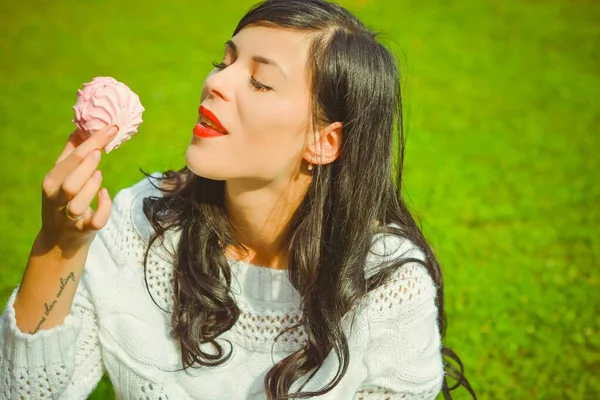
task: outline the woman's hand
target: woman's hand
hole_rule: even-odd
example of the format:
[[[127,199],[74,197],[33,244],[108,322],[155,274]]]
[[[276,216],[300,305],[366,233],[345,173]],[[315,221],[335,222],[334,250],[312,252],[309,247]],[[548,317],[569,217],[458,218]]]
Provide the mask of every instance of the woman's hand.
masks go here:
[[[101,149],[109,143],[115,136],[118,131],[117,125],[112,125],[96,132],[87,140],[80,142],[79,136],[75,131],[70,137],[66,145],[54,166],[43,179],[42,188],[42,227],[37,239],[42,241],[49,247],[59,246],[63,252],[70,252],[77,251],[82,247],[90,244],[97,231],[106,225],[112,208],[112,202],[105,188],[100,191],[102,180],[101,172],[97,170],[101,157]],[[98,196],[97,211],[93,210],[90,206],[96,194]]]

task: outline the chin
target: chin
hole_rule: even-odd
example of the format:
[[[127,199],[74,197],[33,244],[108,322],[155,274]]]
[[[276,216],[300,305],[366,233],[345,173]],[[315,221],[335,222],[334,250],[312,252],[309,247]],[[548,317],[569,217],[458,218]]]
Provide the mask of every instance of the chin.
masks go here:
[[[227,179],[227,176],[223,174],[224,168],[216,162],[214,162],[209,157],[205,157],[203,153],[196,148],[189,146],[186,152],[186,165],[191,172],[198,176],[209,179],[222,181]]]
[[[207,171],[206,169],[198,168],[197,166],[191,165],[187,162],[187,166],[190,171],[196,176],[216,181],[226,181],[227,179],[226,177],[222,176],[222,174],[215,173],[214,171]]]

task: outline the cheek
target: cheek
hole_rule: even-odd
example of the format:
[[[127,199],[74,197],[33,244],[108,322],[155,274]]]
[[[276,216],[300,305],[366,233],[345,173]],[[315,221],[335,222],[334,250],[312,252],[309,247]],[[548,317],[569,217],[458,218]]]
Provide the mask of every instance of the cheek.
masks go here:
[[[244,160],[244,165],[263,179],[270,180],[282,174],[286,175],[295,169],[301,158],[304,146],[303,119],[295,104],[274,96],[275,101],[268,100],[249,102],[246,107],[240,107],[241,140],[237,142],[235,153],[239,154],[238,160]]]
[[[273,98],[262,101],[248,101],[249,106],[244,107],[240,107],[240,113],[241,123],[246,136],[262,143],[267,144],[271,144],[280,146],[283,143],[292,143],[300,138],[306,119],[306,107],[302,107],[296,102],[286,99],[277,98],[273,96]]]

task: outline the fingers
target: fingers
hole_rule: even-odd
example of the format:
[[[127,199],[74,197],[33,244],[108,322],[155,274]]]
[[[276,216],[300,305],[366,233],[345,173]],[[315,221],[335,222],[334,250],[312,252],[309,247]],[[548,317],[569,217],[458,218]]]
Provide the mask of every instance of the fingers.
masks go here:
[[[78,144],[81,139],[77,131],[73,132],[70,137],[54,168],[45,176],[42,187],[45,194],[48,198],[55,198],[62,188],[65,181],[73,172],[76,168],[86,160],[90,152],[105,146],[115,137],[119,126],[113,125],[98,131],[79,145]],[[61,200],[66,201],[76,194],[78,186],[80,188],[89,178],[98,165],[99,159],[91,169],[89,164],[84,169],[84,173],[79,178],[69,182],[66,188],[67,192]]]
[[[76,129],[70,136],[62,152],[57,159],[55,163],[55,167],[57,165],[67,157],[77,147],[83,142],[82,134]]]
[[[108,193],[107,189],[102,189],[98,194],[98,204],[97,211],[93,215],[90,222],[92,229],[98,230],[104,227],[108,221],[112,208],[112,202]]]
[[[69,213],[75,217],[85,215],[86,211],[90,208],[90,205],[101,186],[102,178],[100,171],[95,171],[91,177],[87,180],[83,186],[67,204]]]
[[[109,219],[112,208],[112,202],[108,193],[107,189],[104,188],[98,192],[101,184],[102,178],[100,171],[96,171],[84,186],[80,192],[66,205],[69,207],[69,213],[75,217],[81,215],[85,218],[73,222],[80,230],[100,230],[106,225]],[[90,206],[93,199],[97,194],[98,198],[98,206],[95,213]]]
[[[88,153],[96,149],[101,149],[107,145],[116,135],[119,129],[117,125],[113,125],[104,128],[94,133],[91,137],[84,141],[79,145],[77,145],[78,140],[76,132],[72,134],[59,159],[53,171],[55,179],[62,181],[74,168],[84,160]]]
[[[89,152],[94,149],[101,149],[108,145],[113,138],[115,137],[119,130],[118,125],[110,125],[97,131],[88,139],[82,142],[76,149],[76,151],[80,151],[85,154]]]
[[[80,165],[65,178],[60,188],[59,189],[57,199],[59,204],[64,204],[76,196],[84,186],[90,179],[95,172],[99,164],[101,156],[100,150],[94,150],[86,156]]]

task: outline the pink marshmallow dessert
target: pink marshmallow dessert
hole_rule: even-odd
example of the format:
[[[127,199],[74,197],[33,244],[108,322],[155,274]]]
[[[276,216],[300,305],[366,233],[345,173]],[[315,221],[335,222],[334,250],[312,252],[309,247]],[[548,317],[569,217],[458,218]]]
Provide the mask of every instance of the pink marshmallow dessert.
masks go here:
[[[116,125],[120,128],[117,135],[104,149],[107,154],[118,147],[125,141],[130,139],[133,134],[137,133],[138,127],[143,121],[141,117],[144,110],[139,98],[128,86],[110,77],[96,77],[91,82],[83,84],[83,88],[77,91],[77,101],[73,107],[75,114],[73,121],[82,140],[89,138],[94,132],[110,125]]]

